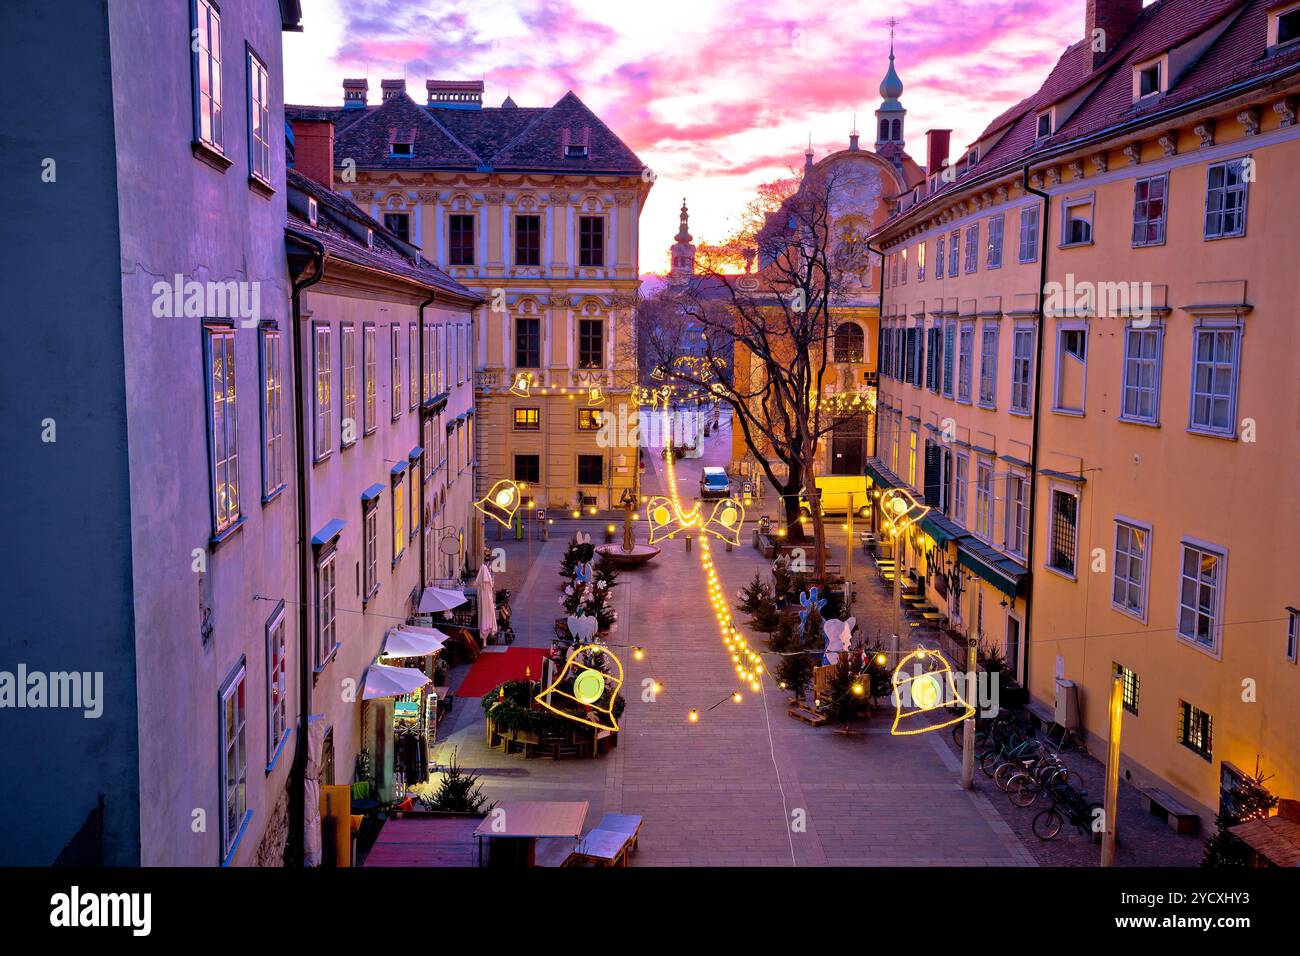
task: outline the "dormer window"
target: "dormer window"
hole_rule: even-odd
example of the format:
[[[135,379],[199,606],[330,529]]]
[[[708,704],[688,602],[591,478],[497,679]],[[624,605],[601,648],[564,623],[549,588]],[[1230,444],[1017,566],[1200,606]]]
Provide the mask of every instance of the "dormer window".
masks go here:
[[[1160,64],[1156,63],[1144,68],[1139,71],[1138,80],[1138,92],[1139,98],[1161,92],[1161,73]]]
[[[308,220],[311,226],[316,227],[318,220],[318,201],[313,197],[308,197]]]
[[[1051,110],[1038,115],[1037,120],[1036,139],[1043,139],[1052,135],[1053,129],[1053,120]]]
[[[565,127],[562,132],[562,156],[566,159],[590,159],[590,127],[575,128]]]
[[[1288,44],[1300,40],[1300,5],[1295,5],[1289,9],[1276,11],[1270,14],[1269,33],[1269,48]]]
[[[366,240],[367,248],[373,250],[374,246],[374,233],[372,228],[367,228]]]
[[[404,130],[393,128],[390,132],[390,156],[397,158],[412,158],[414,154],[415,129]]]

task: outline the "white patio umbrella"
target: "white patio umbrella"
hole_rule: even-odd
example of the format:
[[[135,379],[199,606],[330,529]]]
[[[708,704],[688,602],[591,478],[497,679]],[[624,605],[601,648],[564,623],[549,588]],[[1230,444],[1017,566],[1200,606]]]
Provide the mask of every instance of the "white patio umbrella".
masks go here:
[[[496,616],[494,579],[488,564],[483,562],[475,579],[478,596],[478,616],[479,638],[485,642],[488,637],[498,632]]]
[[[437,653],[445,644],[448,637],[435,629],[405,625],[390,629],[387,635],[381,657],[386,659],[425,656]]]
[[[420,671],[412,668],[373,664],[367,670],[364,683],[363,700],[393,697],[411,693],[431,681],[429,677]]]
[[[418,608],[418,613],[439,613],[451,610],[464,604],[467,600],[462,591],[433,587],[427,587],[422,594]]]

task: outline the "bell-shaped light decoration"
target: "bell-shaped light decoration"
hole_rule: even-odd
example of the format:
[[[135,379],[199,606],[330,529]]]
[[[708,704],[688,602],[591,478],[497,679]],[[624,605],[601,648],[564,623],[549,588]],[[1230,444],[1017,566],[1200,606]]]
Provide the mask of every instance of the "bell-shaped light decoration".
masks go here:
[[[890,735],[900,736],[913,735],[949,727],[975,715],[975,708],[966,701],[958,689],[954,675],[946,660],[939,652],[921,647],[907,655],[899,662],[892,676],[893,696],[896,711]],[[945,705],[960,707],[960,715],[931,724],[928,714]]]

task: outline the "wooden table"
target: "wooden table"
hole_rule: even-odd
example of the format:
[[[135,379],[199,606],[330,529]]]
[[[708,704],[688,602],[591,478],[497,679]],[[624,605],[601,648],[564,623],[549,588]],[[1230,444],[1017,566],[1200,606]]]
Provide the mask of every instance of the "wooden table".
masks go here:
[[[476,828],[473,835],[481,841],[489,840],[488,866],[535,866],[535,841],[539,838],[563,837],[574,838],[580,836],[589,806],[589,801],[569,802],[545,801],[508,801],[498,804]]]

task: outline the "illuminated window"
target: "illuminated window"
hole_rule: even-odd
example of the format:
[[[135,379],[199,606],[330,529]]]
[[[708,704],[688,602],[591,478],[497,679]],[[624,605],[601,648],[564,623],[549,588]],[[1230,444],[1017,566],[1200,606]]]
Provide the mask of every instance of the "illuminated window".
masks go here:
[[[363,434],[369,435],[377,429],[377,335],[375,325],[367,324],[363,326],[363,383],[364,411]]]
[[[534,407],[519,407],[514,410],[514,429],[522,431],[536,431],[540,429],[540,408]]]
[[[1124,709],[1134,715],[1138,715],[1138,705],[1140,689],[1140,679],[1135,672],[1118,663],[1114,663],[1115,674],[1122,678],[1122,704]]]
[[[419,365],[420,359],[419,328],[417,324],[413,323],[408,327],[408,406],[412,411],[416,408],[420,392],[419,387]]]
[[[406,487],[406,472],[404,468],[393,480],[393,561],[396,562],[401,556],[405,548],[406,540],[405,529]]]
[[[223,326],[205,327],[208,400],[209,404],[208,431],[211,465],[210,476],[214,534],[218,535],[234,526],[241,519],[237,443],[237,399],[235,369],[235,338],[233,329]]]
[[[282,334],[275,330],[264,330],[261,335],[262,410],[262,427],[263,439],[262,448],[263,496],[268,499],[286,484],[284,478],[282,380]]]
[[[578,408],[577,431],[598,431],[602,425],[602,413],[600,409],[586,408]]]
[[[1200,710],[1185,701],[1180,701],[1178,716],[1178,737],[1181,744],[1208,761],[1212,759],[1212,718],[1208,713]]]

